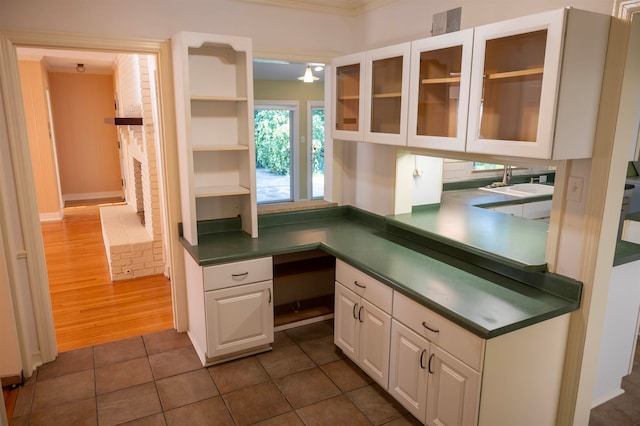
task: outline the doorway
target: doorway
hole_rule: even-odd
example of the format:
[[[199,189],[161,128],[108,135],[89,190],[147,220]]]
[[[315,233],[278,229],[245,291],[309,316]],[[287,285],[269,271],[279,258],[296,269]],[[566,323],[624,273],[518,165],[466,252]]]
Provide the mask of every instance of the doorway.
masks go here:
[[[20,91],[16,47],[57,48],[76,50],[151,54],[157,57],[158,63],[158,132],[162,135],[160,147],[157,153],[160,163],[158,167],[159,180],[164,184],[165,192],[159,207],[163,216],[163,225],[167,231],[167,258],[172,276],[171,287],[173,306],[174,327],[181,331],[186,329],[186,301],[184,283],[184,261],[180,255],[178,229],[179,215],[178,186],[166,176],[177,176],[178,167],[175,152],[175,124],[173,99],[173,84],[170,57],[170,45],[168,39],[160,41],[102,37],[95,39],[66,34],[18,32],[0,34],[4,44],[0,52],[2,58],[3,102],[5,107],[7,129],[5,143],[14,155],[5,159],[13,166],[15,179],[10,179],[1,183],[6,193],[13,194],[15,210],[3,212],[6,218],[22,231],[24,252],[28,255],[19,258],[10,271],[9,286],[18,299],[29,301],[26,305],[15,305],[17,321],[33,324],[33,333],[24,333],[19,343],[25,375],[29,376],[38,364],[53,360],[57,352],[46,268],[37,210],[32,172],[28,160],[29,156]],[[29,275],[28,285],[17,286],[16,282],[23,282],[23,270]],[[16,244],[12,239],[7,244]]]
[[[117,54],[66,50],[22,49],[18,51],[19,57],[41,57],[37,62],[21,61],[19,68],[43,68],[46,89],[50,89],[54,121],[49,122],[50,136],[34,144],[29,131],[32,149],[47,151],[36,145],[52,144],[55,131],[61,136],[53,150],[54,167],[62,177],[60,191],[65,204],[60,207],[63,216],[60,220],[42,223],[42,236],[44,244],[58,351],[64,351],[173,327],[170,282],[164,275],[164,259],[162,247],[161,215],[149,207],[158,204],[161,187],[156,172],[156,156],[146,154],[159,152],[159,142],[154,138],[158,107],[155,96],[148,96],[146,103],[135,103],[141,91],[151,92],[151,88],[139,82],[154,82],[155,60],[151,55]],[[144,263],[125,258],[123,251],[106,243],[114,239],[113,230],[103,214],[123,208],[147,219],[133,225],[141,229],[148,228],[150,254],[143,253],[137,258],[145,258]],[[113,102],[116,89],[126,91],[125,99],[132,113],[145,117],[145,126],[116,126],[106,123],[106,118],[123,115],[130,116]],[[37,83],[23,78],[23,96],[27,102],[40,88]],[[39,205],[43,177],[38,175],[38,163],[33,168]],[[130,177],[139,177],[130,186],[132,195],[121,192],[125,182]],[[34,127],[32,114],[27,113],[27,128]],[[152,202],[143,202],[144,192]],[[128,77],[123,84],[122,74]]]

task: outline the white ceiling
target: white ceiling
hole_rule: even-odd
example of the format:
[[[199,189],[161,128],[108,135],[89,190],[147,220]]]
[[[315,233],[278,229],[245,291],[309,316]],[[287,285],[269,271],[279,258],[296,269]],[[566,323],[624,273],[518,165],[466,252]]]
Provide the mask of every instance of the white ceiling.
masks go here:
[[[115,60],[118,54],[114,53],[83,51],[28,48],[18,48],[18,56],[22,59],[44,60],[48,70],[54,72],[65,72],[74,73],[77,64],[82,63],[86,69],[85,73],[100,74],[112,74]],[[304,63],[294,63],[274,61],[265,61],[256,60],[254,64],[254,80],[286,80],[297,81],[298,77],[303,75],[308,64]],[[324,72],[313,71],[314,76],[318,77],[320,82],[324,81]],[[313,70],[315,66],[323,64],[310,64]]]
[[[80,63],[84,64],[86,69],[86,73],[103,74],[113,74],[113,65],[118,53],[84,51],[62,50],[31,48],[17,48],[18,57],[22,59],[33,59],[38,60],[43,59],[48,70],[54,72],[75,72],[76,65]]]

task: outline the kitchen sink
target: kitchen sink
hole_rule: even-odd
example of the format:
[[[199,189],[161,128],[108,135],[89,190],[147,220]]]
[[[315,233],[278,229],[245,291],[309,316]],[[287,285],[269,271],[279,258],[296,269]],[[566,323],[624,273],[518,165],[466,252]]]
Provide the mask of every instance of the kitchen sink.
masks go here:
[[[495,187],[489,186],[478,188],[481,190],[518,197],[522,198],[546,195],[552,195],[554,187],[550,185],[546,185],[533,183],[521,183],[523,184],[518,184],[503,186],[499,186]]]

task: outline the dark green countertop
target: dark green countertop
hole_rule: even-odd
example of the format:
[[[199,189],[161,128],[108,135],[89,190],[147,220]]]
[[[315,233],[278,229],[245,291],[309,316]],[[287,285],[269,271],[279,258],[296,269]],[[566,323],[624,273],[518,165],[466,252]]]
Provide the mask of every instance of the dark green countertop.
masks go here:
[[[566,293],[546,291],[544,286],[536,286],[534,282],[552,279],[553,274],[535,272],[533,283],[525,283],[451,257],[445,253],[432,251],[429,247],[405,239],[387,230],[387,222],[349,207],[327,209],[322,214],[304,213],[284,215],[285,220],[272,220],[269,225],[259,227],[259,238],[253,239],[240,231],[227,231],[201,235],[197,248],[183,240],[183,245],[202,266],[245,259],[320,248],[356,267],[483,338],[492,338],[556,316],[576,310],[579,306],[581,284],[558,276],[554,285],[570,288]],[[292,220],[297,217],[307,220]],[[458,215],[462,220],[468,217]]]
[[[640,260],[640,244],[633,243],[628,241],[618,240],[616,246],[614,258],[614,262],[613,267],[617,266],[635,261]]]
[[[546,269],[545,253],[548,223],[529,220],[508,215],[498,216],[501,223],[495,224],[495,212],[480,213],[475,210],[465,213],[473,223],[466,223],[463,231],[459,229],[455,232],[450,229],[457,223],[459,218],[449,215],[447,209],[439,210],[448,213],[436,220],[436,213],[431,206],[416,208],[411,216],[399,215],[398,221],[408,229],[421,227],[423,233],[432,233],[441,238],[451,238],[454,244],[466,244],[489,257],[495,256],[505,262],[527,270]],[[542,196],[521,198],[474,189],[463,189],[443,192],[442,197],[442,204],[446,206],[462,206],[487,208],[501,205],[526,203],[551,199],[551,196]],[[640,245],[618,240],[614,258],[614,266],[634,261],[640,259]],[[625,219],[640,221],[640,213],[626,214]],[[508,230],[512,234],[500,233],[493,233],[495,229]],[[484,225],[478,228],[478,224]],[[514,234],[517,238],[513,239]]]
[[[526,271],[545,271],[547,267],[545,258],[548,224],[467,205],[444,204],[415,207],[412,213],[389,216],[386,220],[396,226],[480,255]]]

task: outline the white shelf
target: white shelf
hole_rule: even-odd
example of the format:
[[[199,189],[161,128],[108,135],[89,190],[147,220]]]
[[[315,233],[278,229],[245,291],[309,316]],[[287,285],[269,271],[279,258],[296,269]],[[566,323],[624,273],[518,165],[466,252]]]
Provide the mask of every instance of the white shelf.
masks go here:
[[[255,199],[255,151],[253,137],[253,90],[251,40],[247,38],[202,33],[182,32],[175,35],[172,39],[176,100],[178,147],[183,234],[186,240],[193,245],[198,244],[197,223],[203,221],[241,217],[243,230],[253,237],[257,237],[257,215]]]
[[[219,197],[237,195],[248,195],[251,193],[250,189],[237,185],[226,185],[224,186],[215,186],[195,188],[195,197],[198,198]]]
[[[249,147],[246,145],[204,145],[202,146],[192,146],[192,150],[195,154],[195,152],[203,152],[224,151],[248,151]]]
[[[247,97],[241,96],[243,97],[231,96],[219,96],[197,95],[191,95],[191,101],[208,102],[247,102]]]

